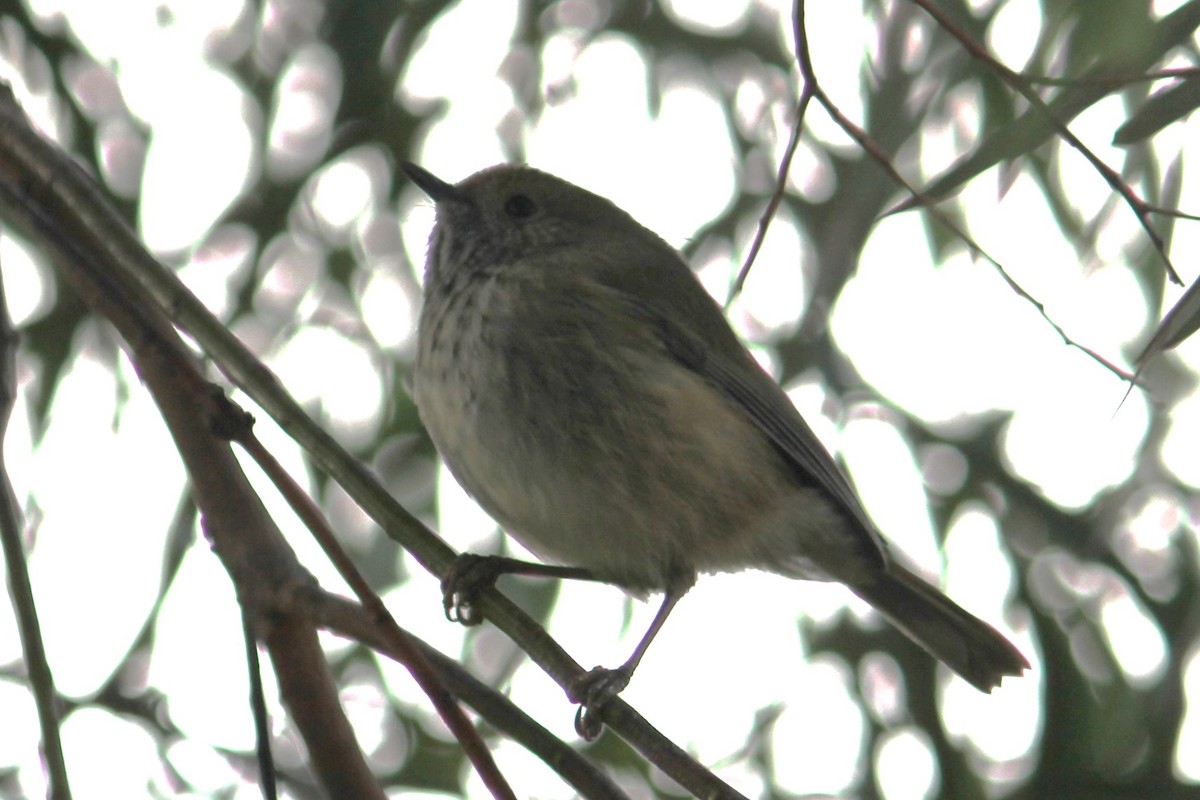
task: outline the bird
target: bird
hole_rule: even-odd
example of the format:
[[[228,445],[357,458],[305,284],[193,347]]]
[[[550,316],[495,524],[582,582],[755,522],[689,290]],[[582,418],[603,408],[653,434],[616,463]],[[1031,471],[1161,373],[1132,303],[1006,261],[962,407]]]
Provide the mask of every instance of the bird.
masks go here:
[[[629,658],[616,669],[598,667],[576,680],[568,694],[593,718],[576,716],[580,733],[596,733],[595,713],[624,688],[668,615],[701,574],[759,569],[799,579],[840,582],[936,659],[984,693],[1030,668],[1028,660],[1006,637],[965,610],[900,562],[870,519],[846,476],[774,379],[752,357],[680,253],[609,200],[548,173],[520,164],[499,164],[452,184],[407,161],[401,168],[435,203],[425,272],[412,388],[420,418],[452,475],[502,528],[544,563],[464,554],[443,584],[447,614],[468,623],[480,621],[472,603],[479,586],[510,572],[592,579],[616,585],[635,597],[663,593],[658,613]]]

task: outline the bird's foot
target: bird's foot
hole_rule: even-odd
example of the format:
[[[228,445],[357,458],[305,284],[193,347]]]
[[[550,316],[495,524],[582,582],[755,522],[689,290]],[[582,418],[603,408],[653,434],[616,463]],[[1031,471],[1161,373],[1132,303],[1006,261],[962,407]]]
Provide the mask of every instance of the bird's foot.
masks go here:
[[[458,556],[442,580],[443,606],[447,619],[468,626],[479,625],[483,620],[483,616],[477,605],[478,597],[483,589],[493,586],[498,577],[506,572],[507,560],[499,557],[463,553]]]
[[[601,709],[628,685],[630,678],[630,671],[624,668],[611,669],[597,667],[573,681],[568,690],[568,695],[571,701],[580,705],[575,718],[575,730],[586,741],[593,741],[598,738],[603,729],[603,723],[599,716]]]

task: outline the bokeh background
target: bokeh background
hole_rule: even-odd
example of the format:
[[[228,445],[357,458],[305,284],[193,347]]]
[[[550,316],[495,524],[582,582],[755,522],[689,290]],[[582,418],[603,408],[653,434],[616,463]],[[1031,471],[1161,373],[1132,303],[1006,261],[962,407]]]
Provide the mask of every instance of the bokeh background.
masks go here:
[[[936,665],[844,589],[753,574],[706,577],[677,609],[623,697],[667,735],[749,797],[1186,797],[1200,791],[1199,555],[1193,521],[1200,476],[1200,348],[1190,343],[1149,362],[1133,392],[1122,378],[1180,293],[1135,214],[1085,157],[1046,127],[1043,115],[912,1],[807,2],[806,35],[820,86],[912,185],[937,188],[941,211],[972,238],[969,244],[924,209],[885,214],[911,196],[820,107],[809,107],[783,199],[743,292],[728,303],[729,319],[851,473],[872,516],[901,553],[966,607],[1011,634],[1035,669],[986,697]],[[788,0],[463,0],[459,2],[0,0],[0,73],[44,132],[94,174],[153,251],[276,372],[285,387],[455,548],[520,555],[441,468],[407,394],[431,205],[395,168],[408,158],[452,182],[499,161],[525,161],[609,197],[686,253],[708,290],[725,303],[767,203],[795,121],[799,79]],[[26,519],[30,569],[52,667],[66,711],[62,734],[76,797],[255,797],[253,738],[239,613],[230,581],[200,535],[179,458],[112,330],[58,282],[53,262],[0,230],[0,270],[9,309],[21,334],[19,400],[4,452]],[[936,4],[991,57],[1025,76],[1083,144],[1150,205],[1200,214],[1194,88],[1200,2],[947,0]],[[556,686],[492,627],[467,631],[443,619],[437,582],[407,558],[259,412],[257,433],[309,489],[402,625],[466,664],[561,737],[573,741],[572,709]],[[325,643],[360,743],[384,786],[406,797],[485,797],[479,781],[406,672],[365,648],[329,636]],[[502,585],[584,665],[622,662],[655,610],[609,587],[508,580]],[[0,605],[0,799],[45,795],[36,722],[11,609]],[[582,750],[608,767],[632,797],[679,797],[680,790],[609,733]],[[572,790],[527,751],[489,734],[497,760],[521,797],[572,797]],[[274,705],[272,725],[286,797],[319,797],[285,712]],[[1184,282],[1196,279],[1197,222],[1159,213],[1148,216]],[[307,567],[330,589],[341,584],[270,486],[246,467]]]

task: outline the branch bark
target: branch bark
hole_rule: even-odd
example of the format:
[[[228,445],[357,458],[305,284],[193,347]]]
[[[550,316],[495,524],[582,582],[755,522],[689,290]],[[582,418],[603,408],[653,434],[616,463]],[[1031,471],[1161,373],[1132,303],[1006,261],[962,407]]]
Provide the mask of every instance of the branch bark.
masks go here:
[[[323,778],[335,777],[339,786],[354,787],[353,793],[336,795],[383,799],[383,794],[352,737],[346,738],[350,727],[325,718],[330,709],[340,709],[335,686],[324,659],[295,657],[294,646],[304,641],[304,629],[315,643],[315,631],[310,621],[288,610],[290,594],[315,583],[295,556],[241,470],[229,445],[211,431],[213,394],[196,361],[164,315],[141,287],[128,281],[125,274],[111,268],[103,242],[114,229],[131,236],[126,226],[113,214],[105,221],[103,211],[62,202],[61,188],[92,183],[75,164],[64,158],[28,126],[9,89],[0,93],[0,214],[20,233],[45,248],[68,283],[120,332],[139,375],[153,396],[187,468],[207,537],[235,583],[240,601],[260,639],[264,641],[279,674],[284,701],[308,744],[314,770]],[[328,746],[333,738],[340,739],[339,747]]]

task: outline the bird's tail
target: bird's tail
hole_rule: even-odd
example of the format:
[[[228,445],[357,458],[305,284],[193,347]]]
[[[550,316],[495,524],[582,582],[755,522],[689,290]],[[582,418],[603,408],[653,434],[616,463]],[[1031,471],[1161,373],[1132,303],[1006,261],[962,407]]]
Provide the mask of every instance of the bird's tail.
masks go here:
[[[886,571],[878,572],[872,582],[851,586],[853,591],[876,608],[895,626],[924,649],[981,691],[988,692],[1000,684],[1004,676],[1018,676],[1031,666],[1020,651],[1001,634],[957,605],[937,589],[898,564],[890,563]]]

